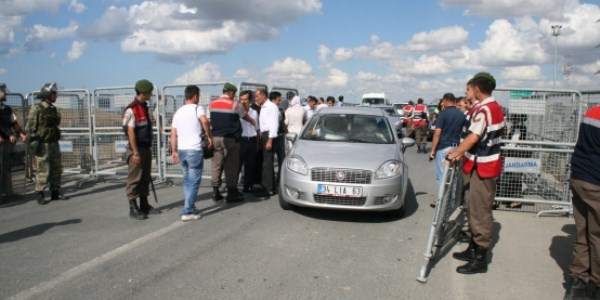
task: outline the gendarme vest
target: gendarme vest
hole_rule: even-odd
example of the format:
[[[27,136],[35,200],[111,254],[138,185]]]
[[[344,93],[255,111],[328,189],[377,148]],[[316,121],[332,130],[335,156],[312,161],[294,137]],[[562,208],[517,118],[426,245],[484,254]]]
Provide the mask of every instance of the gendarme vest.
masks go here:
[[[134,130],[136,139],[136,143],[138,147],[145,148],[150,148],[152,145],[152,124],[149,116],[148,107],[146,102],[141,102],[134,100],[125,108],[125,112],[129,108],[131,108],[135,119],[135,125]],[[126,123],[122,126],[126,136],[128,136],[128,127]]]
[[[466,152],[463,167],[463,173],[470,174],[474,169],[481,178],[493,178],[499,176],[502,170],[502,160],[500,154],[500,142],[505,126],[505,117],[502,107],[492,98],[488,98],[478,106],[472,116],[474,118],[485,118],[485,128],[483,134],[480,136],[479,141],[474,147]]]

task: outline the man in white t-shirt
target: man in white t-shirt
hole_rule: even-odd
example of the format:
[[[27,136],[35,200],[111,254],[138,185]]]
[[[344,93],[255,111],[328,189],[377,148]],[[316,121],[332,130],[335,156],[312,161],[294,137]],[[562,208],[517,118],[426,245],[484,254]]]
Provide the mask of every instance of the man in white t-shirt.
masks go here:
[[[208,138],[209,147],[212,147],[212,137],[209,122],[205,115],[204,107],[198,105],[200,90],[197,86],[190,85],[185,88],[185,104],[176,111],[171,126],[170,145],[172,153],[172,158],[174,163],[180,162],[183,174],[184,206],[181,212],[181,221],[199,220],[201,216],[196,209],[195,204],[198,190],[200,185],[204,159],[201,143],[201,134],[203,129]]]

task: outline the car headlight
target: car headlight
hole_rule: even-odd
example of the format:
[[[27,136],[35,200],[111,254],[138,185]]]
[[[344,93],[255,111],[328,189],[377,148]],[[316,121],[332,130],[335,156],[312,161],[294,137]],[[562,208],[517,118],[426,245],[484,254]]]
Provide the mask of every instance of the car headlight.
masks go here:
[[[402,174],[402,167],[403,167],[401,162],[397,160],[389,160],[385,162],[378,168],[378,169],[376,173],[376,179],[384,179],[400,175]]]
[[[287,165],[288,169],[292,171],[300,174],[305,175],[308,173],[308,169],[306,164],[302,158],[298,156],[291,156],[287,161]]]

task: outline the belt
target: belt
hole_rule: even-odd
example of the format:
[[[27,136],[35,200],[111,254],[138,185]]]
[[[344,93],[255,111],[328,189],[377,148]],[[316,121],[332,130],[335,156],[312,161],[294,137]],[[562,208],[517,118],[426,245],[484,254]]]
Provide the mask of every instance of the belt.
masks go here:
[[[256,136],[248,137],[242,136],[241,139],[242,140],[248,141],[255,140],[256,138]]]

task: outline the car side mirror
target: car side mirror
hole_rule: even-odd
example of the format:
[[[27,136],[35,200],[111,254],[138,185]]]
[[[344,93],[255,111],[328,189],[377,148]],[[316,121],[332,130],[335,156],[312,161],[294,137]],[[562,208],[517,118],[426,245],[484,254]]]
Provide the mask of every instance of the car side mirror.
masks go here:
[[[298,134],[293,132],[290,132],[286,134],[285,138],[286,140],[291,142],[293,143],[297,140],[298,136]]]
[[[414,146],[416,143],[415,139],[410,138],[406,137],[402,139],[402,152],[404,153],[407,148],[410,147]]]

